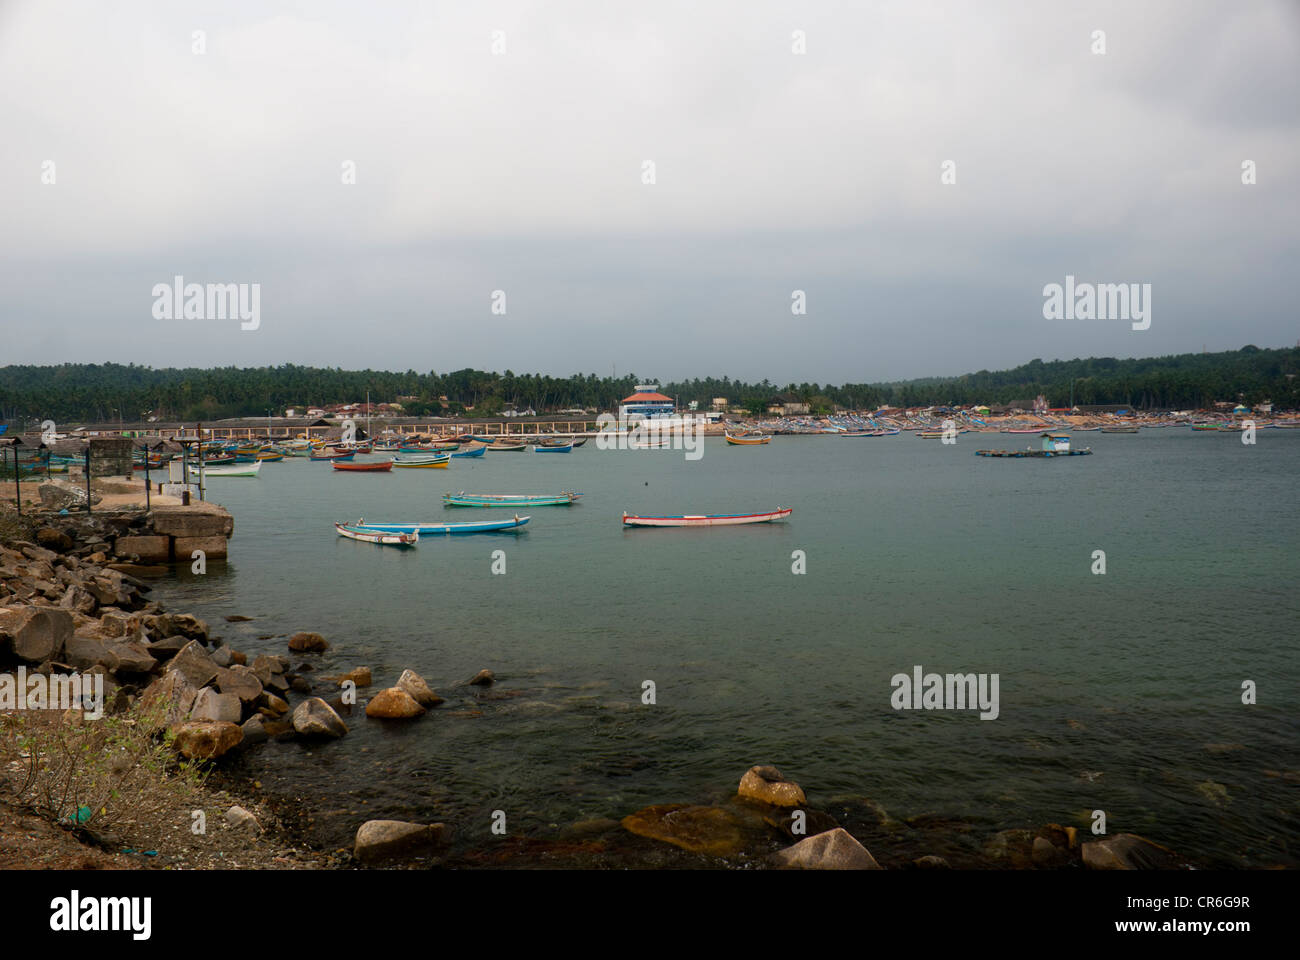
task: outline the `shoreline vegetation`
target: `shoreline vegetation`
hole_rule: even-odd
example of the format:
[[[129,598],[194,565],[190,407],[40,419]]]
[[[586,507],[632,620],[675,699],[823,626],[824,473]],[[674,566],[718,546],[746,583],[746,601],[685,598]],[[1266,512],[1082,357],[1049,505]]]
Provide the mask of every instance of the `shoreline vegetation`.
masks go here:
[[[880,869],[1188,869],[1191,863],[1159,843],[1128,833],[1092,837],[1086,820],[1002,829],[932,813],[898,819],[868,797],[809,798],[801,785],[761,761],[744,771],[720,771],[712,802],[682,802],[682,798],[556,828],[542,835],[488,837],[469,846],[451,844],[459,825],[355,817],[356,838],[350,847],[327,846],[312,827],[328,798],[279,796],[239,771],[238,757],[271,739],[310,742],[314,750],[347,749],[348,726],[368,722],[410,724],[436,712],[445,699],[411,668],[395,678],[372,677],[368,666],[333,675],[329,640],[310,630],[290,635],[284,654],[251,655],[222,643],[205,622],[150,598],[149,568],[113,554],[112,540],[143,518],[142,503],[117,502],[115,510],[87,515],[0,508],[0,695],[14,696],[18,674],[45,680],[51,701],[60,676],[90,677],[103,684],[103,718],[88,720],[84,706],[20,708],[0,700],[0,868],[187,869],[221,868],[302,869],[473,867]],[[487,670],[446,686],[486,701],[510,695],[509,683]]]
[[[612,410],[645,379],[575,374],[568,377],[466,369],[440,374],[308,367],[291,364],[254,368],[157,368],[111,364],[13,365],[0,367],[0,419],[54,419],[57,423],[156,420],[201,421],[237,417],[263,418],[268,412],[354,403],[367,395],[398,405],[405,416],[496,416],[509,411]],[[1291,409],[1300,407],[1300,347],[1265,348],[1248,345],[1238,350],[1131,359],[1101,358],[1044,361],[1037,358],[1012,369],[869,384],[770,383],[711,377],[662,382],[659,389],[684,409],[692,402],[707,411],[716,397],[726,399],[728,411],[762,416],[778,397],[797,400],[814,416],[844,410],[985,404],[1029,409],[1035,396],[1044,395],[1050,407],[1118,405],[1140,410],[1212,409],[1217,402],[1267,403]]]

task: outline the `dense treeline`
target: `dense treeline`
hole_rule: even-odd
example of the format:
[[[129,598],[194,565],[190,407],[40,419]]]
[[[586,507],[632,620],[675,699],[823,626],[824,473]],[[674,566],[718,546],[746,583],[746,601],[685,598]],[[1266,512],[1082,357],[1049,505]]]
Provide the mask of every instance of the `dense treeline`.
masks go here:
[[[422,416],[473,408],[476,415],[496,414],[508,406],[542,412],[577,407],[611,410],[641,381],[635,374],[619,378],[578,375],[567,377],[463,370],[442,374],[292,366],[161,369],[119,364],[66,364],[58,366],[9,366],[0,368],[0,419],[48,419],[67,421],[209,420],[283,413],[285,409],[363,401],[368,391],[373,402],[400,401],[408,414]],[[1141,409],[1207,408],[1217,401],[1273,402],[1280,408],[1300,408],[1300,348],[1264,349],[1248,346],[1238,351],[1138,359],[1095,358],[1045,362],[1037,359],[1010,370],[877,384],[750,383],[725,377],[663,383],[660,389],[684,407],[693,400],[705,409],[715,396],[757,411],[778,394],[810,401],[815,411],[902,406],[985,403],[1027,406],[1041,392],[1055,408],[1075,404],[1128,404]]]

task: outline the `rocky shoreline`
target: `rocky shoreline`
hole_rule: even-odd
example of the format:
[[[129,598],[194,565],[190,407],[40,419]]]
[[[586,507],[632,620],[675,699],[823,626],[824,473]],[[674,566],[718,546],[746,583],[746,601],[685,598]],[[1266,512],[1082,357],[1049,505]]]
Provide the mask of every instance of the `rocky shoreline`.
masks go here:
[[[250,656],[214,637],[207,623],[191,615],[167,611],[131,559],[112,558],[114,537],[130,536],[133,518],[47,514],[18,523],[10,516],[0,528],[0,676],[53,678],[79,676],[101,685],[105,715],[122,718],[167,746],[176,763],[215,768],[231,796],[255,795],[259,786],[229,773],[229,761],[271,739],[326,743],[347,737],[349,725],[368,718],[397,723],[413,723],[445,701],[424,678],[409,668],[378,691],[366,666],[328,677],[317,667],[330,642],[318,632],[302,631],[289,636],[285,653]],[[452,824],[359,819],[352,849],[324,850],[304,830],[285,848],[291,817],[277,818],[271,798],[228,804],[221,828],[240,840],[248,864],[271,868],[446,865],[661,866],[755,866],[790,869],[883,869],[969,868],[1058,869],[1179,869],[1188,864],[1159,844],[1131,834],[1094,837],[1075,827],[1058,825],[998,831],[985,841],[976,860],[955,856],[941,843],[922,853],[894,849],[888,838],[906,826],[879,809],[874,830],[865,830],[846,804],[811,805],[802,787],[771,766],[757,764],[743,773],[730,799],[713,804],[661,803],[612,819],[575,824],[551,838],[502,838],[497,851],[451,852]],[[486,669],[465,683],[485,689],[497,681]],[[13,708],[0,701],[0,722]]]

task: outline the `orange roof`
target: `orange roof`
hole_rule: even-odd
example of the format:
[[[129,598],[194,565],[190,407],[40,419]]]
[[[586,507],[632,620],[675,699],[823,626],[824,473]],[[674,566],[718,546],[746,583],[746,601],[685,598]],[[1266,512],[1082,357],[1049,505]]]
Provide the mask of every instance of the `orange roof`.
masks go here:
[[[672,398],[658,393],[650,392],[639,392],[631,395],[623,399],[622,403],[626,404],[636,402],[673,402]]]

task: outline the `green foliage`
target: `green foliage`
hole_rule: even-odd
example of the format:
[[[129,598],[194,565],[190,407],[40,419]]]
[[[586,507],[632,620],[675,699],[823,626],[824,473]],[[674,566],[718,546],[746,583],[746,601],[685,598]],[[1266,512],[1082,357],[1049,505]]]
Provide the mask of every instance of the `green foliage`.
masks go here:
[[[427,416],[455,413],[471,405],[477,415],[507,406],[544,412],[574,407],[613,411],[639,381],[635,375],[616,378],[577,374],[567,377],[461,370],[443,374],[311,368],[294,365],[255,368],[161,369],[119,364],[65,364],[57,367],[11,366],[0,368],[0,418],[68,422],[137,422],[153,416],[164,421],[206,421],[235,416],[258,417],[290,407],[358,402],[369,392],[373,402],[400,401],[408,415]],[[768,380],[753,383],[713,377],[663,384],[660,389],[684,407],[692,400],[707,410],[713,397],[725,397],[729,404],[760,412],[777,393],[791,394],[822,408],[873,409],[877,407],[983,403],[1027,405],[1041,392],[1054,408],[1068,405],[1073,384],[1075,404],[1128,404],[1140,408],[1207,408],[1217,401],[1272,402],[1281,410],[1300,407],[1300,348],[1262,349],[1250,344],[1238,351],[1138,359],[1096,358],[1031,362],[1009,370],[876,384],[789,384],[782,390]]]

